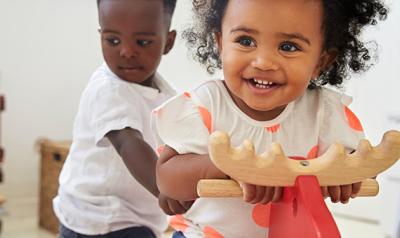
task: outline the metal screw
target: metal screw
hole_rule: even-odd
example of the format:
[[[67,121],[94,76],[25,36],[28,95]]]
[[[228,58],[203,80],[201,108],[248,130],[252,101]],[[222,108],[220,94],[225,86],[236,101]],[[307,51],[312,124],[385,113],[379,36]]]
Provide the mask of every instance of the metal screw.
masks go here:
[[[299,163],[303,166],[305,166],[305,167],[310,165],[311,164],[307,161],[302,161]]]

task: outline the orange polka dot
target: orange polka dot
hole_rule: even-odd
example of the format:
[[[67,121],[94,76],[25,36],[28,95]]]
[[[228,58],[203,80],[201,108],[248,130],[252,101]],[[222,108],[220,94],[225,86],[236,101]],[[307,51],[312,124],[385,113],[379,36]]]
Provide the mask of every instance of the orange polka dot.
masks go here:
[[[204,125],[206,126],[210,134],[211,134],[212,130],[212,118],[210,113],[205,107],[199,106],[199,108],[198,108],[203,120]]]
[[[189,226],[186,224],[184,219],[182,215],[175,215],[170,218],[169,223],[172,228],[178,231],[180,231],[184,232]]]
[[[261,204],[257,204],[254,208],[252,214],[253,219],[256,224],[261,227],[268,228],[270,225],[270,214],[271,204],[265,204],[267,205]]]
[[[319,150],[319,146],[317,145],[313,147],[309,152],[307,156],[307,159],[313,159],[317,158]]]
[[[203,228],[204,238],[224,238],[224,236],[222,235],[214,229],[208,226],[207,226]]]
[[[270,127],[266,127],[267,131],[272,132],[270,133],[274,133],[278,132],[279,128],[280,130],[280,124],[276,124],[278,125],[274,125]]]
[[[191,94],[188,92],[184,92],[183,95],[185,97],[191,99]]]
[[[158,147],[156,151],[156,153],[159,157],[160,155],[165,148],[165,145],[162,145]]]
[[[359,120],[355,114],[347,107],[345,106],[344,108],[345,112],[348,122],[349,126],[353,129],[357,131],[363,131],[363,128]]]

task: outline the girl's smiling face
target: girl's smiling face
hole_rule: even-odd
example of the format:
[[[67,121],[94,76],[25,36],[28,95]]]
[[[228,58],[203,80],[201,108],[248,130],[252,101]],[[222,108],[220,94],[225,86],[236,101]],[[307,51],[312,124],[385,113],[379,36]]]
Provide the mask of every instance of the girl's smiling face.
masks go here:
[[[257,120],[271,120],[280,114],[287,104],[295,100],[304,94],[311,79],[319,76],[321,70],[336,58],[333,53],[328,53],[323,50],[323,33],[322,28],[323,8],[321,0],[230,0],[225,13],[222,24],[222,32],[216,34],[226,84],[233,99],[240,109],[251,117]]]

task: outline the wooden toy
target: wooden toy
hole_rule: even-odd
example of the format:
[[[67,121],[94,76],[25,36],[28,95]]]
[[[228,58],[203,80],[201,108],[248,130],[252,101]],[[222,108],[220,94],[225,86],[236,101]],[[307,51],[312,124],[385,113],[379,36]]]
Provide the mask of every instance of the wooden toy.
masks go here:
[[[201,180],[198,185],[198,193],[200,197],[229,197],[242,196],[242,190],[236,181],[265,186],[274,186],[285,187],[283,197],[280,201],[271,204],[270,217],[269,238],[291,238],[295,237],[318,238],[336,238],[341,237],[335,222],[324,201],[320,187],[351,184],[362,181],[361,191],[357,196],[376,196],[379,189],[378,183],[373,178],[394,164],[400,157],[400,131],[390,131],[386,132],[380,144],[374,147],[366,140],[361,140],[356,151],[350,155],[346,153],[343,145],[336,143],[332,144],[324,154],[314,160],[294,160],[287,158],[279,144],[272,144],[270,151],[259,155],[255,155],[253,143],[246,141],[237,148],[231,148],[230,139],[226,133],[216,131],[211,135],[209,145],[210,158],[217,167],[234,180]]]

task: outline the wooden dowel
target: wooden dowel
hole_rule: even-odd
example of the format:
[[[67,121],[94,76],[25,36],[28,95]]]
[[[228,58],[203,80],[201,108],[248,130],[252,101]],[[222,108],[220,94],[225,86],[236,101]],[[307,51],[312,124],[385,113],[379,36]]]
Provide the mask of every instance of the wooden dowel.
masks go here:
[[[243,195],[242,189],[236,181],[232,180],[221,180],[215,179],[217,180],[200,180],[197,186],[197,192],[200,197],[242,197]],[[379,185],[375,179],[368,179],[364,181],[363,180],[360,191],[357,196],[362,197],[369,197],[376,196],[379,191]]]

